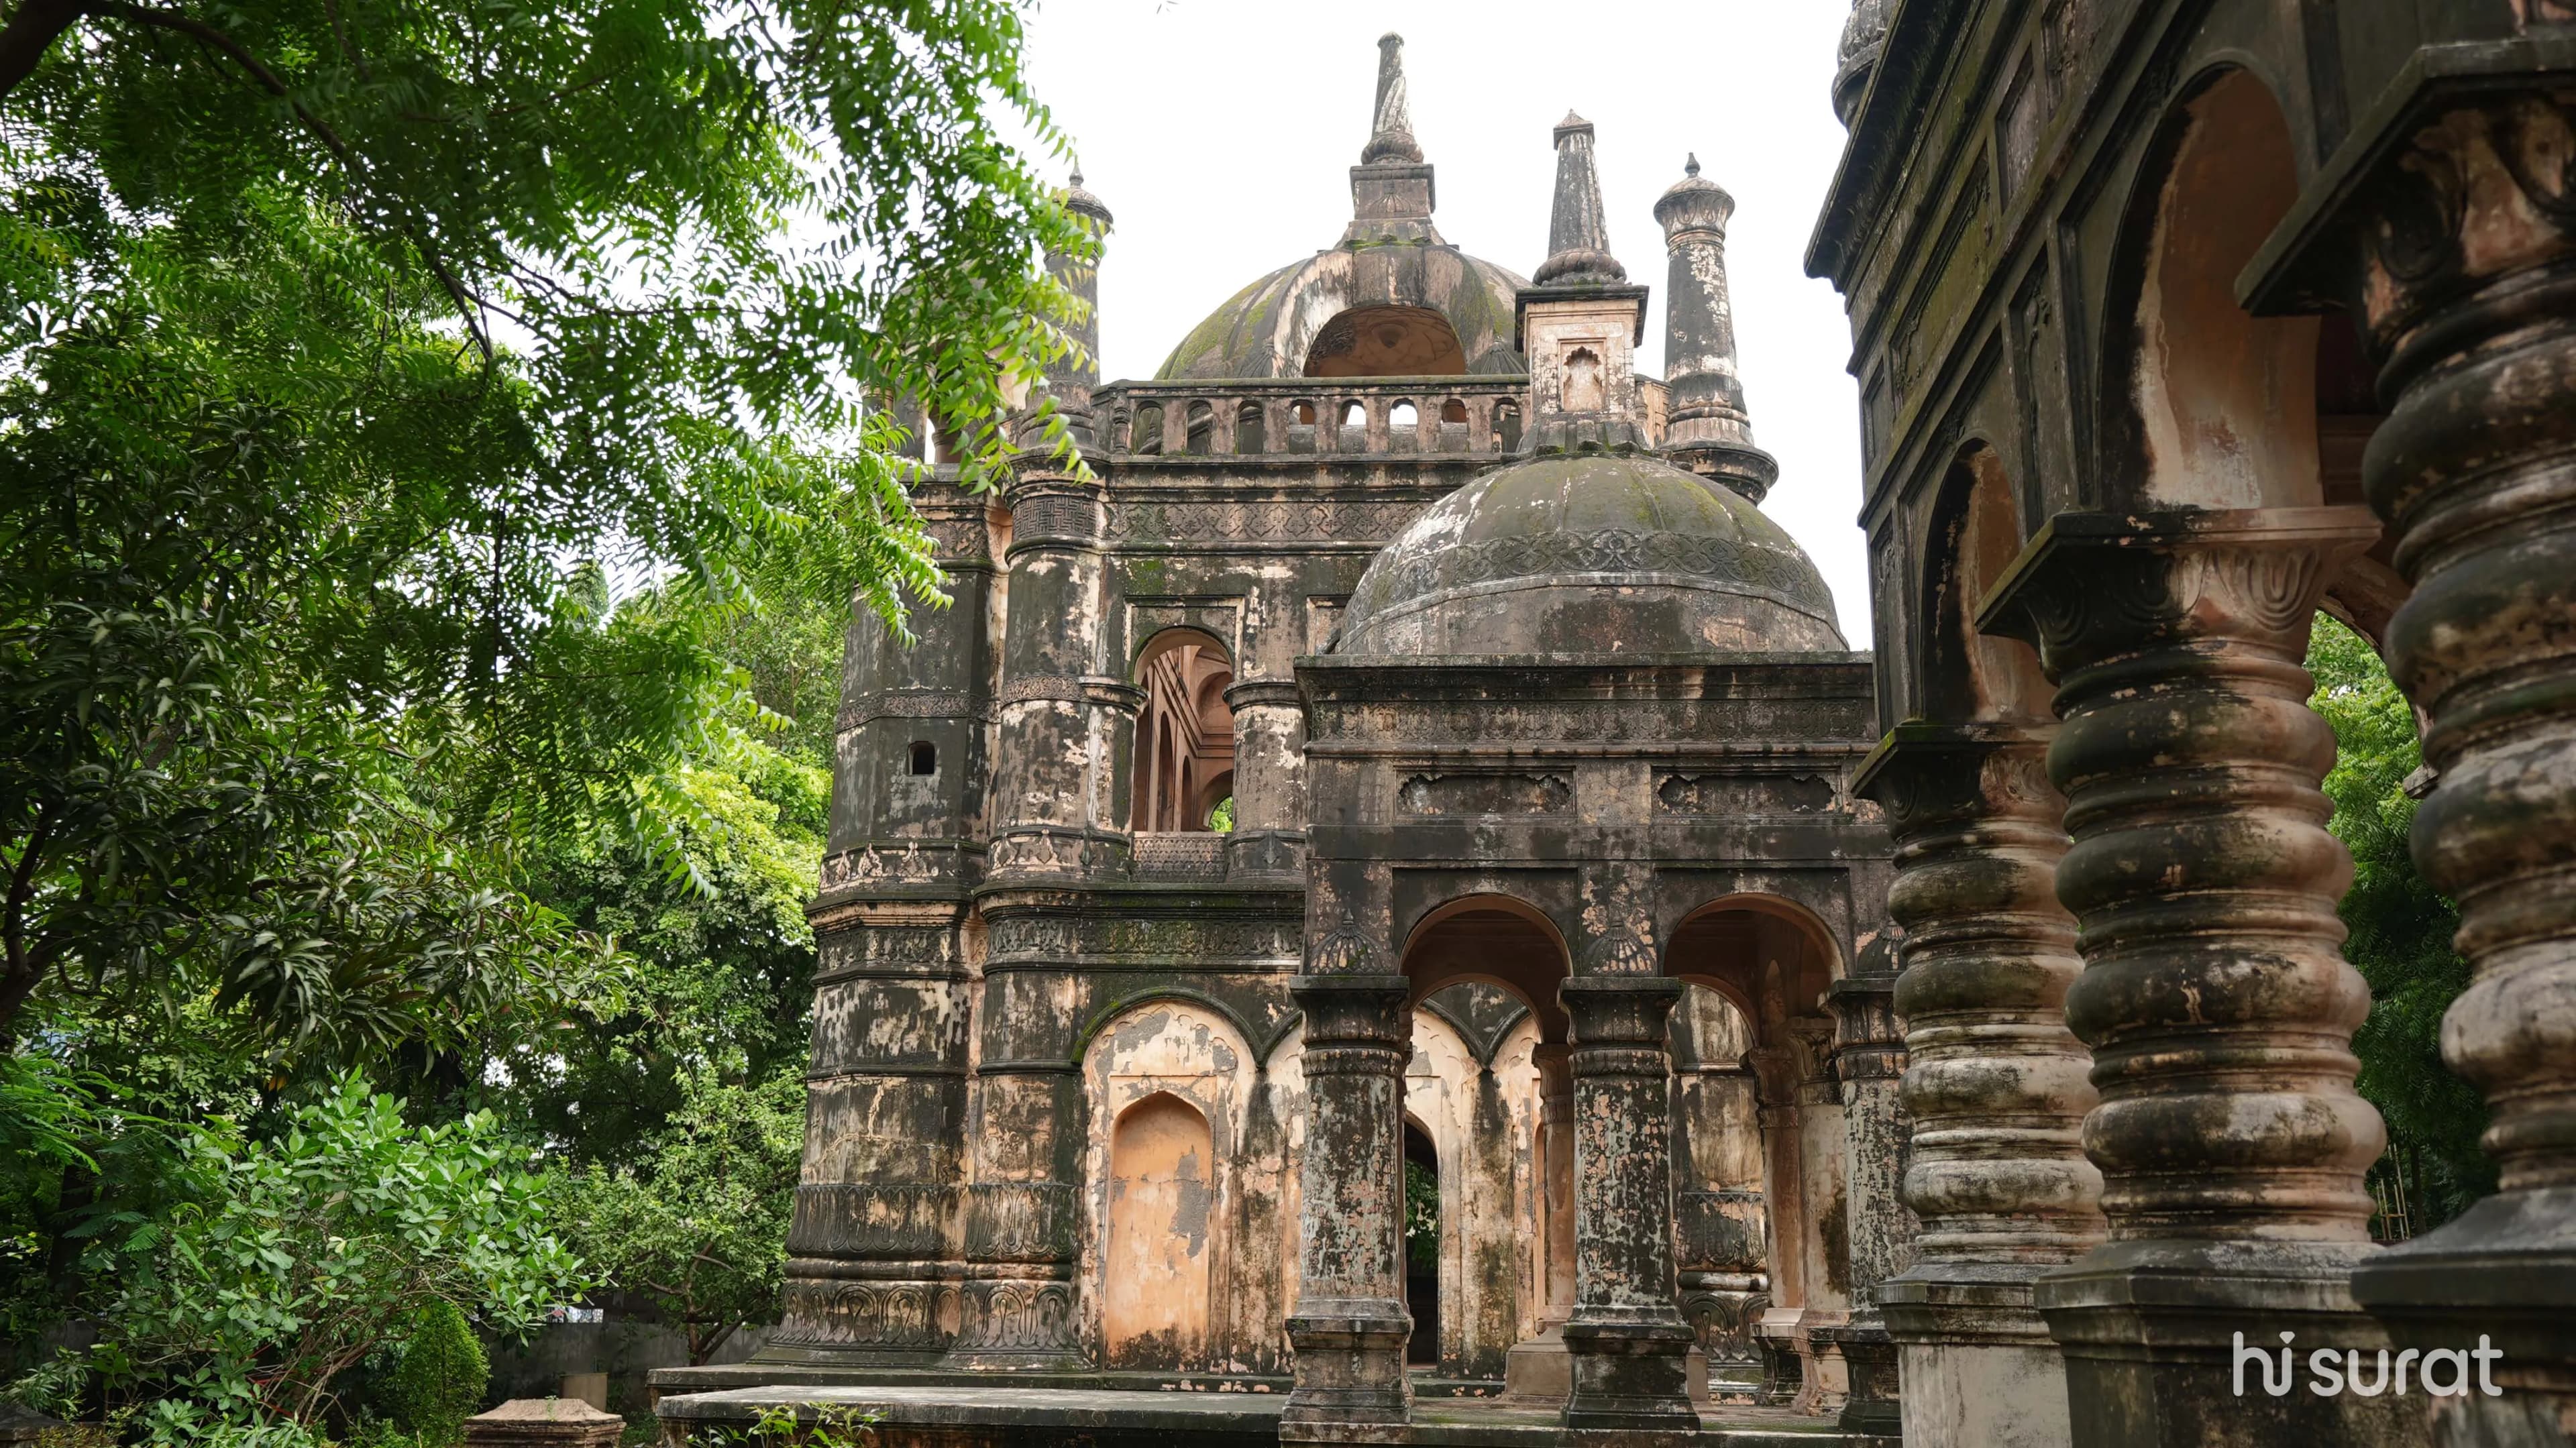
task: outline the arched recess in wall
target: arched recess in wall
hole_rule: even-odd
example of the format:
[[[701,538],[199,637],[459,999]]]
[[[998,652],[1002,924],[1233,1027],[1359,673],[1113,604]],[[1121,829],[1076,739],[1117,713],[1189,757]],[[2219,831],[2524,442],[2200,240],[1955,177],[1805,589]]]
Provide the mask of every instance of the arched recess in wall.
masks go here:
[[[2237,303],[2233,282],[2299,195],[2296,152],[2289,125],[2267,86],[2250,71],[2228,68],[2203,75],[2168,112],[2150,147],[2132,197],[2106,309],[2104,475],[2113,490],[2107,506],[2230,508],[2312,506],[2319,502],[2315,380],[2318,321],[2314,317],[2256,318]]]
[[[1177,1369],[1204,1359],[1210,1335],[1213,1230],[1216,1220],[1213,1136],[1205,1115],[1173,1094],[1160,1091],[1130,1106],[1117,1117],[1110,1139],[1102,1325],[1106,1362],[1111,1367]]]
[[[1286,1349],[1280,1325],[1292,1299],[1281,1291],[1282,1199],[1296,1159],[1286,1129],[1297,1115],[1302,1078],[1291,1067],[1288,1099],[1280,1098],[1278,1073],[1265,1073],[1233,1014],[1211,1002],[1184,996],[1154,996],[1117,1010],[1090,1032],[1081,1054],[1085,1207],[1079,1302],[1086,1337],[1107,1367],[1203,1369],[1228,1362],[1279,1363]],[[1184,1170],[1189,1122],[1168,1115],[1146,1132],[1130,1115],[1160,1097],[1195,1115],[1207,1141]],[[1139,1281],[1162,1284],[1143,1298],[1135,1294]]]
[[[1829,1087],[1832,1023],[1820,1005],[1824,991],[1844,970],[1845,958],[1822,921],[1798,902],[1768,894],[1738,894],[1707,901],[1686,914],[1670,934],[1664,953],[1664,973],[1717,995],[1737,1011],[1748,1043],[1743,1053],[1761,1125],[1761,1189],[1769,1230],[1764,1257],[1770,1307],[1836,1309],[1847,1302],[1848,1244],[1844,1235],[1843,1126],[1838,1094]]]
[[[1414,1303],[1418,1331],[1409,1350],[1415,1362],[1435,1361],[1451,1377],[1499,1377],[1509,1348],[1535,1334],[1539,1301],[1534,1289],[1544,1269],[1536,1164],[1542,1159],[1536,1023],[1515,994],[1487,981],[1454,981],[1415,1004],[1405,1091],[1406,1119],[1419,1141],[1409,1143],[1407,1183],[1418,1183],[1423,1167],[1436,1174],[1438,1207],[1431,1261],[1407,1252],[1408,1301]]]
[[[1673,1176],[1678,1279],[1682,1309],[1713,1367],[1746,1367],[1759,1360],[1751,1329],[1770,1301],[1767,1261],[1769,1232],[1759,1094],[1748,1057],[1754,1046],[1753,1026],[1732,1002],[1712,988],[1692,982],[1673,1011],[1668,1036],[1673,1072]]]
[[[1173,627],[1154,635],[1139,655],[1134,679],[1146,695],[1136,723],[1131,789],[1131,828],[1138,832],[1206,831],[1212,806],[1231,791],[1235,752],[1233,717],[1223,697],[1234,676],[1228,651],[1215,637],[1195,629]]]
[[[2022,642],[1979,633],[1974,622],[1994,586],[2022,547],[2024,536],[2014,489],[1995,450],[1978,443],[1962,450],[1944,476],[1931,513],[1920,615],[1922,632],[1921,713],[1934,722],[2049,723],[2052,693],[2034,650]]]
[[[1406,305],[1377,305],[1348,308],[1331,318],[1316,333],[1303,363],[1303,374],[1312,377],[1455,376],[1467,373],[1464,350],[1448,318],[1435,309]]]
[[[1402,954],[1402,971],[1410,983],[1412,999],[1418,1003],[1461,981],[1477,981],[1501,987],[1528,1009],[1537,1022],[1542,1042],[1562,1043],[1568,1039],[1566,1018],[1557,998],[1557,986],[1570,974],[1570,957],[1555,924],[1538,908],[1507,896],[1483,894],[1453,899],[1426,913],[1410,932]]]

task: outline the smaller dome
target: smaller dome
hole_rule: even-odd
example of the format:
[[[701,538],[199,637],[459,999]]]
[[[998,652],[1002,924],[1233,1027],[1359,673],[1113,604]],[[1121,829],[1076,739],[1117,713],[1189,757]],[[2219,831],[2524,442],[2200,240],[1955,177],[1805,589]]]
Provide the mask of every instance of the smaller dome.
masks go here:
[[[1747,499],[1647,455],[1598,451],[1545,455],[1492,471],[1437,502],[1371,562],[1348,605],[1335,653],[1350,655],[1676,654],[1844,650],[1830,593],[1798,543]]]

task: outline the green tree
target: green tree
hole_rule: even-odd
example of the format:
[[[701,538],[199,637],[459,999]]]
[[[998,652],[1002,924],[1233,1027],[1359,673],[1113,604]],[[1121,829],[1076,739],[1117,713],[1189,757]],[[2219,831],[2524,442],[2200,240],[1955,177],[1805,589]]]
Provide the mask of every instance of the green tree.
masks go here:
[[[219,1017],[293,1050],[356,1059],[402,1039],[450,1043],[498,1016],[549,1019],[581,945],[519,889],[530,847],[614,828],[679,869],[678,826],[699,817],[678,771],[727,757],[744,739],[746,672],[725,644],[795,601],[859,599],[891,617],[936,586],[881,396],[917,398],[967,445],[971,479],[1002,456],[1005,403],[1061,346],[1070,304],[1037,257],[1088,242],[991,119],[1014,113],[1054,140],[1019,76],[1019,11],[1004,0],[716,5],[630,0],[551,5],[363,0],[184,6],[17,0],[0,34],[0,467],[14,482],[0,506],[0,1033],[42,992],[181,1006],[211,996]],[[611,578],[653,583],[653,608],[613,607]]]
[[[2317,684],[2313,704],[2337,734],[2337,763],[2324,784],[2335,810],[2330,827],[2354,857],[2354,881],[2340,907],[2349,935],[2344,949],[2373,991],[2372,1009],[2353,1039],[2362,1066],[2357,1088],[2382,1113],[2415,1199],[2418,1232],[2449,1218],[2495,1186],[2495,1167],[2477,1146],[2487,1115],[2478,1092],[2447,1069],[2439,1054],[2442,1015],[2468,982],[2469,968],[2452,941],[2460,920],[2455,906],[2424,881],[2409,852],[2409,834],[2418,802],[2406,790],[2422,765],[2414,715],[2369,641],[2322,613],[2317,618],[2307,662]]]
[[[690,1362],[702,1363],[743,1324],[774,1317],[786,1254],[786,1240],[804,1136],[805,1086],[800,1074],[781,1074],[755,1086],[728,1086],[699,1073],[685,1078],[683,1106],[632,1162],[588,1169],[575,1194],[573,1239],[608,1284],[648,1296],[686,1335]]]
[[[397,1101],[354,1074],[293,1114],[291,1126],[273,1141],[249,1141],[220,1120],[191,1134],[190,1153],[198,1190],[178,1211],[131,1234],[101,1271],[117,1288],[101,1306],[102,1339],[91,1358],[120,1390],[153,1398],[150,1419],[172,1435],[189,1436],[210,1422],[318,1424],[334,1402],[338,1376],[402,1335],[429,1303],[469,1310],[498,1331],[523,1330],[584,1287],[582,1268],[551,1230],[553,1179],[529,1168],[527,1151],[483,1113],[443,1127],[409,1126]]]
[[[464,1421],[480,1410],[488,1388],[490,1370],[487,1355],[463,1312],[452,1301],[435,1300],[417,1315],[399,1349],[399,1358],[387,1382],[385,1395],[398,1421],[431,1448],[460,1441]]]

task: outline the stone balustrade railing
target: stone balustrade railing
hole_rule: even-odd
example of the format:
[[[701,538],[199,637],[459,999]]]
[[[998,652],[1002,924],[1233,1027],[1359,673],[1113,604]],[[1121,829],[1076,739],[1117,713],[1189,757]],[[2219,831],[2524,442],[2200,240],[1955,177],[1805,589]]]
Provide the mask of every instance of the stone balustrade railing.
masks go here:
[[[1527,378],[1515,375],[1490,377],[1332,378],[1249,379],[1214,382],[1118,382],[1096,390],[1093,403],[1112,456],[1122,463],[1153,457],[1352,456],[1498,456],[1514,450],[1527,414]]]

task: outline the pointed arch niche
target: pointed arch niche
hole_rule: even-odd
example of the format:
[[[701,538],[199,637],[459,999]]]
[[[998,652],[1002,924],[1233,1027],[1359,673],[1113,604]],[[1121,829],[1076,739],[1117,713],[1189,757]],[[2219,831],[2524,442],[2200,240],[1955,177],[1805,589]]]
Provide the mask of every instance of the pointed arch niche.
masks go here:
[[[1194,629],[1176,628],[1155,635],[1140,656],[1135,678],[1146,695],[1136,724],[1131,826],[1138,833],[1209,831],[1215,805],[1232,794],[1235,751],[1233,716],[1223,697],[1234,677],[1229,654],[1215,638]]]

